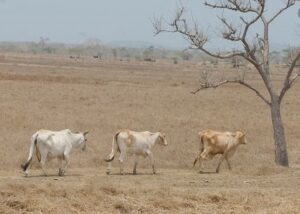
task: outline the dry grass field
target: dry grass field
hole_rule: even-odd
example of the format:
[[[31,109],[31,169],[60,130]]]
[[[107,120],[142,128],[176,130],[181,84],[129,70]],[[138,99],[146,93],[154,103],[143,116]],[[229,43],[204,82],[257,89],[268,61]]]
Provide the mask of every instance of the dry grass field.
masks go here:
[[[288,145],[290,162],[290,169],[275,167],[270,113],[264,103],[252,92],[238,85],[227,85],[217,89],[205,90],[195,95],[189,92],[196,89],[201,70],[210,69],[220,73],[229,72],[233,68],[222,66],[209,68],[191,63],[180,63],[176,65],[165,62],[154,62],[100,61],[89,59],[75,61],[66,57],[15,55],[8,55],[0,57],[0,213],[237,213],[300,213],[300,207],[300,102],[299,83],[286,95],[283,105],[283,117]],[[20,169],[20,164],[27,159],[31,135],[40,128],[56,130],[68,128],[74,131],[90,130],[86,152],[76,151],[72,154],[70,167],[65,177],[57,177],[57,162],[54,160],[47,165],[50,176],[44,178],[35,158],[29,177],[25,178]],[[148,160],[142,158],[138,167],[138,175],[131,175],[133,165],[130,159],[125,164],[126,175],[120,176],[117,160],[113,162],[113,173],[109,176],[105,175],[106,164],[103,160],[110,151],[113,133],[122,128],[129,128],[135,130],[161,131],[166,133],[169,145],[165,147],[157,146],[154,150],[158,174],[152,175]],[[198,150],[197,131],[208,128],[233,131],[241,129],[247,131],[248,144],[239,148],[232,160],[233,171],[229,171],[224,163],[219,174],[214,173],[217,159],[204,164],[206,173],[200,174],[191,166]],[[246,78],[258,88],[262,87],[259,77],[248,68],[240,68],[247,70]],[[276,83],[280,84],[282,68],[274,68]]]

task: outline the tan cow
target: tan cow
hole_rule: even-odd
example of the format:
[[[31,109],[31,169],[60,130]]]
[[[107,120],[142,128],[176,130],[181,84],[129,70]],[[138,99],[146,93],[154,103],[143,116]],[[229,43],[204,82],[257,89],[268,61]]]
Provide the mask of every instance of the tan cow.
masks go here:
[[[196,163],[199,159],[200,168],[200,172],[202,168],[202,160],[211,160],[215,155],[220,154],[222,155],[217,166],[216,171],[218,174],[221,163],[225,159],[226,161],[229,169],[231,170],[231,166],[229,160],[229,158],[233,156],[238,146],[242,144],[246,144],[247,142],[245,135],[245,133],[240,131],[234,132],[221,132],[210,130],[203,130],[205,131],[201,131],[198,133],[200,140],[200,149],[199,154],[196,158],[194,162],[194,167]]]
[[[138,132],[126,129],[118,132],[113,136],[112,147],[112,151],[105,160],[110,163],[108,164],[107,174],[110,174],[111,168],[111,162],[114,158],[116,152],[119,151],[120,153],[119,161],[120,165],[120,174],[124,174],[123,166],[123,162],[124,162],[128,154],[130,155],[134,155],[135,157],[134,165],[133,174],[136,174],[137,160],[137,156],[149,157],[150,159],[154,175],[156,172],[154,164],[154,159],[153,154],[151,150],[156,144],[164,145],[165,146],[168,144],[164,133],[158,132],[153,133],[148,131]]]

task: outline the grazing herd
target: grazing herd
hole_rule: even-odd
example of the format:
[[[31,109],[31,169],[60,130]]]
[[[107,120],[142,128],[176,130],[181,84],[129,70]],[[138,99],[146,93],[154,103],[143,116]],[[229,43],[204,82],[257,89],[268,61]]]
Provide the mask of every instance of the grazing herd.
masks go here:
[[[63,176],[70,161],[70,154],[73,148],[79,148],[85,151],[88,132],[83,132],[75,133],[68,129],[59,131],[41,130],[38,131],[32,136],[28,159],[21,166],[27,177],[34,152],[35,152],[45,176],[47,176],[45,165],[46,161],[54,158],[58,158],[60,162],[60,166],[58,174],[59,176]],[[110,174],[111,170],[111,163],[115,157],[116,151],[120,153],[119,159],[120,171],[120,175],[124,174],[124,162],[129,154],[134,156],[133,174],[137,173],[138,156],[149,157],[154,175],[156,174],[154,157],[151,149],[157,144],[165,146],[168,145],[165,134],[158,132],[148,132],[150,131],[139,132],[126,129],[117,132],[113,137],[112,144],[112,150],[105,160],[108,164],[107,174]],[[240,131],[234,132],[219,132],[211,130],[205,130],[198,133],[200,144],[199,153],[195,159],[194,163],[194,167],[198,160],[200,165],[200,171],[202,168],[202,161],[212,159],[215,155],[220,154],[221,156],[217,166],[216,171],[218,173],[222,162],[225,158],[229,169],[231,169],[229,158],[233,156],[238,146],[247,143],[245,133]]]

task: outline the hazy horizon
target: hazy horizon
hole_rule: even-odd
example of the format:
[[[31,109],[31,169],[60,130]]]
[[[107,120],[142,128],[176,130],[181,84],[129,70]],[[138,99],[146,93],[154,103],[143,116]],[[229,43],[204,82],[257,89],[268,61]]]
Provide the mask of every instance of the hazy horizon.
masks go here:
[[[216,14],[223,14],[220,10],[216,11],[208,8],[203,5],[203,1],[189,0],[181,0],[180,2],[172,0],[166,0],[162,1],[158,0],[147,1],[139,0],[130,0],[125,2],[121,2],[116,0],[107,1],[99,0],[67,0],[63,1],[57,0],[28,0],[24,1],[18,0],[0,0],[0,25],[2,30],[0,34],[0,41],[22,42],[23,41],[39,41],[40,37],[49,38],[49,42],[58,43],[79,44],[91,38],[100,40],[104,44],[108,44],[116,42],[142,42],[164,47],[175,48],[184,48],[188,46],[187,42],[179,35],[171,34],[161,34],[154,37],[154,30],[152,24],[154,17],[163,17],[169,21],[173,16],[177,7],[183,4],[187,9],[186,17],[192,17],[198,21],[205,31],[209,31],[214,39],[221,25],[217,21]],[[300,45],[300,19],[297,14],[299,9],[300,3],[296,5],[283,13],[274,23],[271,29],[270,36],[271,34],[270,43],[275,44],[296,46]],[[283,1],[278,0],[268,7],[268,15],[272,14],[279,9]],[[220,40],[216,39],[212,42],[211,47],[217,48]],[[222,43],[222,47],[230,47],[230,44]],[[224,14],[229,18],[234,18],[229,14]]]

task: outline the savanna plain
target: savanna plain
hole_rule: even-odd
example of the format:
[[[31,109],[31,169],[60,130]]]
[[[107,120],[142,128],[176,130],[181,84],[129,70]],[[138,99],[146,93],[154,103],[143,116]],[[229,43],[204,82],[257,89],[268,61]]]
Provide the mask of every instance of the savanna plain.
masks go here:
[[[200,213],[300,213],[300,106],[299,81],[288,93],[283,101],[282,112],[288,146],[290,164],[290,168],[282,168],[275,165],[271,122],[269,109],[253,92],[238,85],[225,85],[216,89],[204,90],[195,95],[189,92],[197,89],[201,72],[207,70],[218,76],[231,76],[236,70],[229,65],[207,66],[191,62],[181,62],[177,64],[161,61],[154,62],[122,61],[87,59],[70,59],[66,56],[12,55],[0,56],[0,213]],[[58,177],[58,163],[54,160],[47,164],[49,176],[44,177],[35,157],[28,177],[24,177],[19,165],[27,159],[31,135],[39,129],[61,130],[66,128],[76,131],[90,131],[85,153],[76,149],[71,156],[71,163],[64,177]],[[140,159],[137,170],[138,175],[132,175],[133,162],[130,157],[125,164],[125,175],[120,176],[117,158],[113,162],[112,175],[106,175],[106,163],[103,159],[110,153],[112,137],[116,131],[124,128],[141,131],[160,131],[165,133],[169,144],[166,148],[158,145],[154,149],[157,170],[157,174],[153,175],[148,159]],[[247,132],[248,144],[240,146],[231,161],[233,168],[230,172],[224,162],[219,173],[214,173],[218,158],[204,163],[204,173],[200,173],[192,165],[199,148],[197,132],[207,128],[223,131],[243,130]],[[251,67],[240,67],[237,71],[245,73],[245,79],[265,93],[261,80]],[[273,76],[276,84],[280,85],[286,67],[273,67]]]

